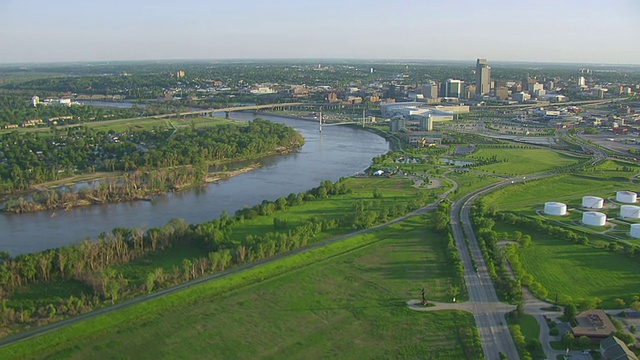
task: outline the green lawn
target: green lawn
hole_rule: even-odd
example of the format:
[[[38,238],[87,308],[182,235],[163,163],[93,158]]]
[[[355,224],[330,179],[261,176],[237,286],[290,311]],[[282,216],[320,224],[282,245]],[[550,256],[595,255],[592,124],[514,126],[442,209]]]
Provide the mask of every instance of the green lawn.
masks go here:
[[[504,210],[518,210],[524,207],[543,204],[548,201],[558,201],[566,203],[571,206],[580,206],[582,197],[588,195],[599,196],[605,199],[605,205],[609,198],[615,198],[615,192],[621,190],[640,191],[640,182],[631,183],[629,179],[640,171],[639,166],[621,163],[609,160],[600,165],[592,171],[569,174],[564,174],[540,180],[532,181],[502,188],[485,196],[483,201],[489,206],[493,206],[497,209]]]
[[[261,216],[233,227],[233,238],[239,241],[250,235],[263,234],[267,232],[278,231],[285,232],[289,229],[282,229],[278,230],[274,228],[274,217],[287,220],[290,228],[297,226],[308,220],[312,215],[322,219],[342,219],[354,213],[354,204],[360,201],[368,202],[367,210],[380,211],[391,209],[397,204],[409,202],[421,196],[426,197],[430,193],[433,197],[438,193],[444,192],[447,187],[429,190],[419,189],[413,186],[413,181],[403,177],[369,177],[367,178],[352,178],[346,179],[345,186],[353,191],[348,194],[306,202],[300,205],[280,211],[271,216]],[[337,229],[339,231],[320,235],[326,237],[345,232],[345,229]],[[375,199],[372,192],[377,189],[381,193],[381,197]]]
[[[472,172],[454,172],[447,174],[447,177],[457,182],[459,186],[455,193],[449,197],[455,200],[459,199],[468,193],[476,190],[488,185],[496,183],[502,180],[502,179],[493,176],[477,174]]]
[[[501,162],[477,167],[476,169],[488,172],[495,172],[496,174],[517,175],[523,175],[548,171],[558,167],[572,164],[584,160],[584,158],[546,149],[498,149],[482,148],[473,153],[469,159],[491,158],[495,156],[499,161],[506,160],[506,162]]]
[[[498,223],[494,230],[512,233],[517,230],[530,234],[534,240],[531,247],[519,250],[519,257],[524,269],[528,273],[549,292],[549,297],[559,296],[561,300],[579,303],[581,299],[602,299],[602,308],[615,308],[615,298],[621,298],[628,302],[635,295],[640,294],[640,263],[635,259],[621,253],[615,253],[591,246],[573,244],[563,240],[550,238],[546,233],[533,232],[509,225]],[[610,206],[610,199],[615,199],[615,192],[621,190],[640,191],[640,185],[630,180],[640,169],[636,164],[608,160],[585,172],[559,175],[551,178],[504,187],[482,198],[487,206],[498,211],[509,211],[528,216],[535,216],[535,210],[541,210],[546,201],[558,201],[568,204],[568,208],[580,208],[582,196],[591,195],[605,198],[605,206]],[[577,211],[571,211],[569,216],[563,217],[544,216],[558,225],[589,234],[591,244],[605,244],[616,239],[597,233],[605,230],[609,227],[585,227],[578,224],[582,214]],[[606,232],[628,243],[638,243],[626,235],[629,228],[627,223],[616,221],[616,229]],[[617,216],[619,209],[614,208],[603,210],[611,215]]]
[[[553,239],[545,234],[527,232],[533,237],[532,245],[519,251],[521,261],[524,269],[530,274],[549,291],[550,296],[571,297],[574,301],[581,299],[599,298],[603,301],[601,306],[605,308],[615,308],[614,300],[619,297],[628,301],[631,297],[640,293],[640,263],[635,259],[619,253],[614,253],[583,245],[573,244],[563,240]]]
[[[540,330],[540,326],[536,320],[532,315],[524,314],[518,322],[521,327],[522,332],[526,339],[539,339]]]
[[[424,286],[430,299],[444,301],[450,298],[448,294],[452,271],[445,263],[444,241],[424,228],[427,216],[408,220],[371,234],[354,237],[230,276],[198,285],[182,291],[76,324],[0,350],[0,358],[46,357],[59,358],[131,358],[140,359],[171,358],[206,358],[229,359],[260,358],[415,358],[446,359],[483,358],[472,314],[450,311],[422,313],[409,310],[405,304],[406,300],[419,298],[420,289]]]

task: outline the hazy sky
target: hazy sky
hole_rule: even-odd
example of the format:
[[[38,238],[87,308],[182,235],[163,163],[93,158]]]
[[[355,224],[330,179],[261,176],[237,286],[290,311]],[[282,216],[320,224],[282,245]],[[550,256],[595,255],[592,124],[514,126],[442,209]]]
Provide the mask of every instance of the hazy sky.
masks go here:
[[[485,57],[492,61],[529,61],[640,64],[640,0],[547,0],[525,1],[501,0],[174,0],[68,0],[0,0],[0,63],[114,60],[267,58],[431,59],[466,60]]]

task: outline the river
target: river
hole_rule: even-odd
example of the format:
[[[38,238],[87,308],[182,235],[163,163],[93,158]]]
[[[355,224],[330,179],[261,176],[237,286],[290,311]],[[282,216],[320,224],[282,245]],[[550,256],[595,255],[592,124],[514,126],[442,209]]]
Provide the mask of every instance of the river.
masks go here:
[[[264,200],[273,200],[291,193],[303,192],[318,185],[324,180],[335,181],[342,177],[351,176],[366,169],[370,164],[372,158],[389,150],[389,143],[376,134],[347,126],[324,126],[321,134],[318,130],[318,124],[314,122],[260,114],[261,118],[292,126],[304,136],[305,144],[297,153],[260,159],[261,168],[206,186],[156,197],[154,202],[141,201],[74,208],[67,211],[57,211],[53,218],[50,211],[22,214],[0,214],[0,250],[9,251],[12,256],[68,245],[88,238],[95,239],[99,233],[118,227],[146,229],[163,225],[173,218],[181,218],[190,223],[199,223],[215,219],[225,210],[231,215],[244,207],[250,207]],[[235,119],[250,120],[256,117],[249,113],[232,113]]]

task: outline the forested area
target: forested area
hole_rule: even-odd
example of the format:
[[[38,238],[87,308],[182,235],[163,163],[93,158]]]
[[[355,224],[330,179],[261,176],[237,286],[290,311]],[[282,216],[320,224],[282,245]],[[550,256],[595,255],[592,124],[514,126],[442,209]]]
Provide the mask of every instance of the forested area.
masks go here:
[[[319,186],[304,193],[294,194],[271,201],[265,201],[251,208],[240,210],[232,217],[224,213],[216,220],[192,226],[179,219],[172,220],[164,226],[147,230],[119,228],[101,234],[95,242],[87,239],[79,244],[10,258],[5,254],[6,260],[0,264],[0,323],[3,327],[15,325],[38,325],[89,311],[102,306],[150,292],[296,249],[318,241],[322,232],[367,228],[421,207],[431,199],[424,193],[410,202],[400,203],[384,211],[377,211],[376,199],[355,201],[347,216],[309,216],[304,220],[291,223],[285,218],[274,216],[272,231],[239,238],[234,235],[234,228],[260,216],[273,216],[278,211],[319,200],[350,193],[350,189],[341,180],[335,183],[324,181]],[[153,264],[150,255],[178,248],[182,246],[196,247],[201,255],[182,259],[180,264],[168,268],[166,263]],[[46,289],[57,289],[53,294]]]
[[[295,130],[284,125],[258,119],[241,126],[236,124],[222,124],[214,127],[199,129],[189,128],[174,130],[158,128],[148,131],[129,131],[122,133],[99,131],[84,127],[67,128],[65,132],[54,129],[52,133],[45,134],[36,132],[23,134],[15,132],[0,137],[0,190],[4,193],[26,190],[35,184],[55,180],[83,172],[103,171],[107,172],[124,171],[148,171],[154,169],[184,166],[191,166],[206,174],[208,165],[220,162],[254,157],[293,150],[303,145],[304,140]],[[134,185],[154,186],[148,177],[137,176],[141,181]]]

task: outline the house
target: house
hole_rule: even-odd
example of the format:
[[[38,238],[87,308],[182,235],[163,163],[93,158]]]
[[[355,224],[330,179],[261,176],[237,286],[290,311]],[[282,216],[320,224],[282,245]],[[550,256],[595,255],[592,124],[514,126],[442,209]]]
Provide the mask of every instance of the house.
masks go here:
[[[630,350],[628,348],[624,342],[612,335],[611,335],[600,342],[600,351],[603,359],[608,360],[638,360],[637,356]]]

